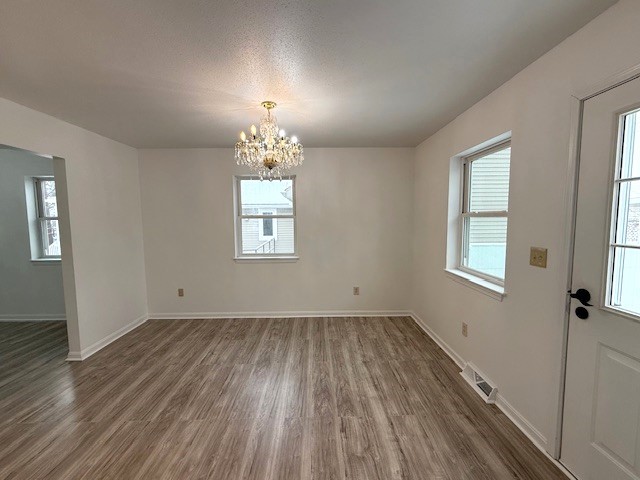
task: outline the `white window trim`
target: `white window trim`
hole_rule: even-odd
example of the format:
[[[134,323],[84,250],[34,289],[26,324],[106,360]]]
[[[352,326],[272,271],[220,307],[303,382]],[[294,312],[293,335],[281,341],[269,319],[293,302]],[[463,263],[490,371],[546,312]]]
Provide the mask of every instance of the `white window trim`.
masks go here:
[[[233,179],[234,202],[233,203],[234,213],[235,250],[234,261],[241,263],[283,262],[284,263],[297,261],[299,258],[297,251],[297,228],[296,211],[297,207],[296,196],[296,175],[282,176],[282,180],[292,180],[292,214],[262,215],[241,215],[241,193],[240,182],[243,180],[260,180],[260,176],[250,175],[235,175]],[[242,219],[246,218],[270,218],[274,220],[274,233],[275,231],[277,219],[282,218],[292,218],[294,225],[294,251],[290,254],[272,253],[274,254],[247,254],[242,252]],[[259,235],[262,235],[262,223],[260,223],[260,230]],[[276,238],[276,235],[269,237],[263,238],[266,239]]]
[[[466,186],[469,180],[465,177],[470,171],[465,165],[469,162],[493,152],[501,150],[511,145],[511,132],[509,131],[451,157],[450,162],[449,205],[448,204],[449,215],[447,241],[447,252],[444,272],[446,276],[460,284],[464,285],[499,301],[507,295],[504,280],[464,266],[462,261],[464,253],[464,218],[473,216],[478,217],[487,216],[508,218],[508,211],[482,212],[468,212],[468,202]]]

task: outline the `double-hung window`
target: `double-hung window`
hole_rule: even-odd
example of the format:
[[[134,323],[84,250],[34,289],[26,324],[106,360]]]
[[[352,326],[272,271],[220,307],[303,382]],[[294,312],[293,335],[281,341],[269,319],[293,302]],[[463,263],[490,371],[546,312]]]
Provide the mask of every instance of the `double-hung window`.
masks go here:
[[[36,196],[35,203],[37,227],[37,232],[39,251],[38,257],[42,259],[59,259],[61,255],[60,237],[58,215],[58,208],[55,181],[53,177],[37,177],[33,179],[34,185],[34,191]]]
[[[469,156],[463,158],[463,188],[462,209],[460,218],[461,226],[460,231],[462,235],[459,269],[498,285],[504,285],[507,238],[509,183],[511,149],[510,142],[504,142]]]
[[[243,176],[235,176],[235,212],[236,258],[240,259],[261,258],[291,258],[296,256],[295,193],[295,176],[284,177],[276,180],[261,180],[257,177]]]

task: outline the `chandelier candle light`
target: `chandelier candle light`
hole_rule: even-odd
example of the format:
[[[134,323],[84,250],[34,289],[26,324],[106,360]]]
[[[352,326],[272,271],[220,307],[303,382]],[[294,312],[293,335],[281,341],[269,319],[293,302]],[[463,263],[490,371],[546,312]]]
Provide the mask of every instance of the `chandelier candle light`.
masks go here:
[[[235,146],[235,157],[238,165],[246,165],[259,176],[261,180],[265,178],[271,180],[275,178],[281,178],[288,170],[301,164],[304,160],[303,147],[295,136],[287,137],[284,130],[279,130],[276,117],[271,115],[271,110],[276,107],[276,103],[271,101],[265,101],[260,104],[267,110],[267,114],[260,120],[260,130],[258,136],[255,124],[251,126],[249,137],[243,131],[240,135],[240,139]]]

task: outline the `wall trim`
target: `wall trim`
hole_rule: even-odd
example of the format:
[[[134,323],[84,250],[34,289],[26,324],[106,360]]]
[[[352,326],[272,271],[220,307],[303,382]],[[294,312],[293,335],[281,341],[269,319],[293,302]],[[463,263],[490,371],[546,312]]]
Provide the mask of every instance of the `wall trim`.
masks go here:
[[[411,312],[410,316],[427,335],[432,338],[439,347],[452,359],[461,370],[465,367],[466,363],[463,358],[459,355],[440,337],[414,312]]]
[[[149,318],[149,316],[145,314],[104,338],[96,342],[90,346],[80,351],[69,351],[66,360],[70,362],[81,361],[85,360],[97,352],[113,342],[146,322]]]
[[[547,440],[539,431],[498,392],[495,404],[505,415],[514,424],[521,430],[530,441],[570,479],[575,480],[575,478],[560,462],[551,456],[547,450]],[[419,327],[453,360],[459,368],[463,369],[467,362],[428,326],[429,325],[413,311],[409,314]]]
[[[543,434],[536,428],[519,412],[498,392],[495,404],[528,438],[542,450],[546,453],[547,444],[547,440]]]
[[[66,321],[66,317],[65,314],[0,314],[0,322],[28,322],[51,321]]]
[[[282,311],[260,312],[202,312],[180,313],[149,313],[149,319],[158,320],[189,319],[213,319],[236,318],[281,318],[304,317],[360,317],[411,316],[411,312],[407,310],[387,311],[376,311],[354,310],[352,311]]]

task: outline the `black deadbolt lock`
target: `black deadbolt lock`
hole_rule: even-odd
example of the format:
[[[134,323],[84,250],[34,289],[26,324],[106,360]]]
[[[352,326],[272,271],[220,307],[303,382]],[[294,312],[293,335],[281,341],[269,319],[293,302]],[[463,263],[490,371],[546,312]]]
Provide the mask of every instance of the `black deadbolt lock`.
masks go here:
[[[581,319],[584,320],[585,320],[589,317],[589,313],[587,309],[583,307],[577,307],[575,311],[576,316]]]

